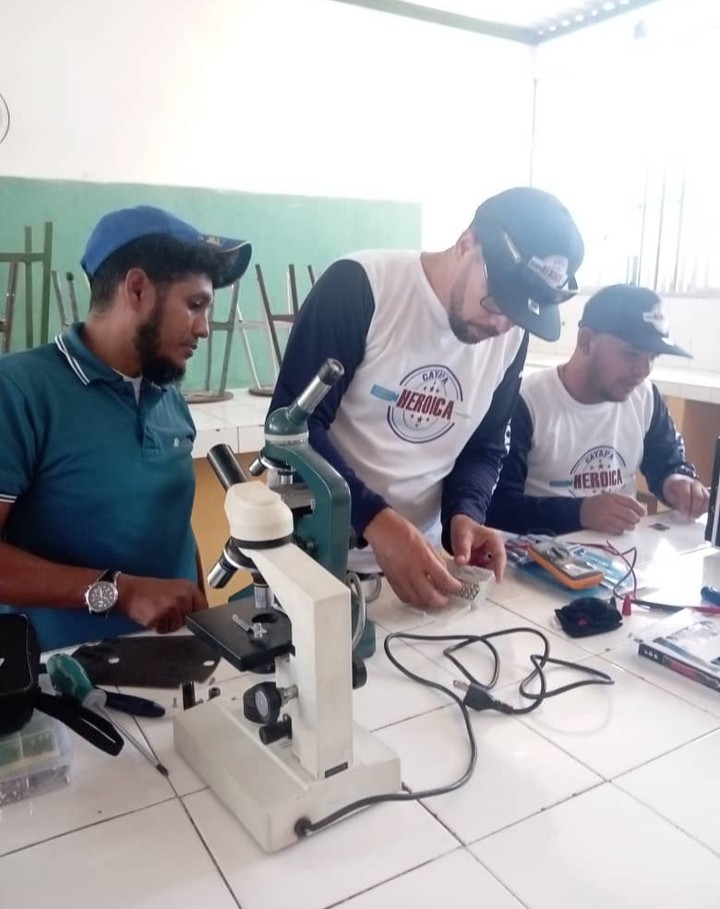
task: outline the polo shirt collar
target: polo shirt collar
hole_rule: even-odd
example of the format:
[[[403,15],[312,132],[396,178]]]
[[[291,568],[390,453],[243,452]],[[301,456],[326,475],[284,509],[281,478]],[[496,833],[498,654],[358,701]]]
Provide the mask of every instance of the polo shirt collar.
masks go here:
[[[87,346],[82,338],[83,322],[72,324],[64,333],[56,335],[54,342],[59,351],[65,359],[75,375],[82,384],[87,385],[94,381],[115,382],[124,382],[123,376],[94,354]],[[162,393],[165,389],[143,379],[143,384]]]

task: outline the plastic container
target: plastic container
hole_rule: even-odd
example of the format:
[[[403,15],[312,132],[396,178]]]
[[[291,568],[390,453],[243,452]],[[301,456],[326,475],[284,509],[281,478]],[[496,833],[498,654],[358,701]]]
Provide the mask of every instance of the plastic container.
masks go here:
[[[54,719],[36,711],[30,721],[18,732],[0,737],[0,807],[68,784],[70,780],[71,751],[69,734],[63,724]]]

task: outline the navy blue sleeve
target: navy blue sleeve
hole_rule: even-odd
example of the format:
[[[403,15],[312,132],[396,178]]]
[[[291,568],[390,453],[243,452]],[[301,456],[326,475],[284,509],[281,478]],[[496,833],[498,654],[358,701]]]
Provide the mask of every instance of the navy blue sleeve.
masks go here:
[[[583,501],[574,497],[550,496],[537,497],[525,494],[528,455],[532,448],[534,430],[531,416],[525,400],[520,395],[511,421],[509,453],[503,464],[499,480],[487,513],[487,525],[517,534],[535,533],[558,534],[572,532],[580,529],[580,508]]]
[[[656,386],[653,383],[653,413],[650,425],[645,437],[643,458],[640,469],[646,480],[651,493],[663,502],[662,489],[665,479],[672,474],[679,474],[697,479],[697,472],[694,466],[686,460],[684,441],[682,436],[678,431]]]
[[[485,521],[487,509],[497,482],[501,467],[508,450],[508,426],[518,395],[521,375],[527,351],[528,337],[526,332],[515,358],[495,391],[487,413],[459,455],[452,470],[445,479],[443,485],[441,515],[443,530],[443,545],[450,552],[450,521],[455,514],[466,514],[482,525]]]
[[[307,386],[326,359],[335,358],[344,366],[344,375],[325,397],[309,420],[309,441],[313,448],[333,466],[347,482],[351,493],[351,522],[359,537],[367,525],[387,504],[383,498],[368,488],[349,466],[329,438],[328,431],[357,368],[364,358],[366,337],[375,309],[374,296],[365,270],[357,261],[341,260],[329,266],[318,279],[301,307],[290,334],[270,406],[271,410],[291,403]]]

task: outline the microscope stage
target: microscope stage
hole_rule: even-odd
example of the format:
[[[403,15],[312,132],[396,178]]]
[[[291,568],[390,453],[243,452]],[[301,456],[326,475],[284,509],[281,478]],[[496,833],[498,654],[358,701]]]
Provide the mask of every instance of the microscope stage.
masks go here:
[[[275,658],[293,652],[291,637],[291,624],[286,614],[279,610],[256,610],[251,588],[249,597],[230,602],[225,605],[189,614],[186,623],[188,628],[198,637],[221,654],[228,662],[241,671],[273,672]],[[267,634],[260,643],[253,642],[246,631],[234,620],[233,616],[237,616],[248,624],[260,621],[267,629]]]

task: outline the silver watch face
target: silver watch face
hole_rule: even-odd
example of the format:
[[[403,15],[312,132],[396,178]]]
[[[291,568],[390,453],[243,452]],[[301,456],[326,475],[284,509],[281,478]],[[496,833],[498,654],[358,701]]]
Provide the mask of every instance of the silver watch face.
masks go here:
[[[86,595],[86,601],[89,610],[94,613],[101,614],[109,612],[116,604],[118,595],[117,588],[112,582],[106,581],[98,581],[89,588]]]

